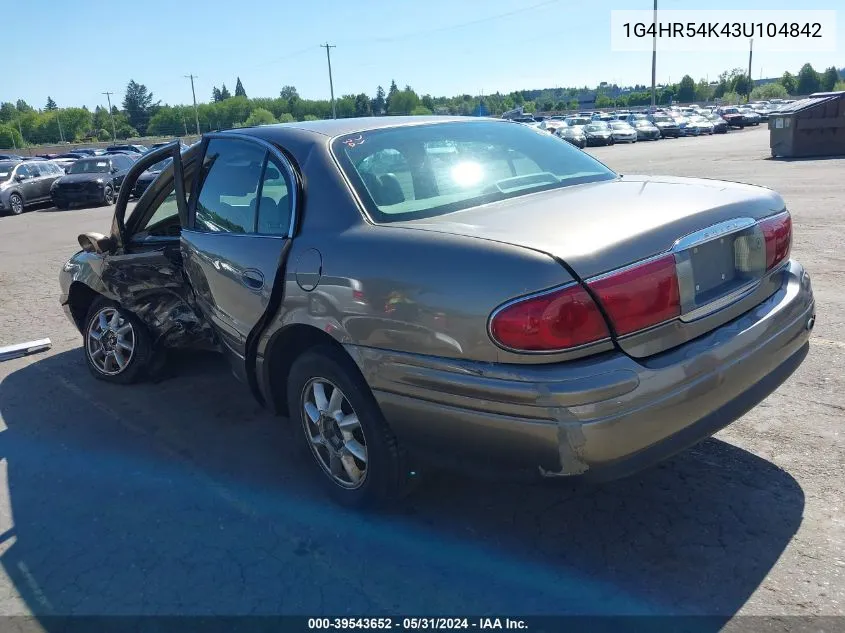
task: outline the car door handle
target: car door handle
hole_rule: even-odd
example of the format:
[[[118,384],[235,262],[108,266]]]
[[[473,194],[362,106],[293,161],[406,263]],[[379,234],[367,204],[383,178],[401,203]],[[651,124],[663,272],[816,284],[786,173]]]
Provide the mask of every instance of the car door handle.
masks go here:
[[[241,279],[243,285],[251,289],[261,289],[264,285],[264,276],[259,270],[249,269],[242,272]]]

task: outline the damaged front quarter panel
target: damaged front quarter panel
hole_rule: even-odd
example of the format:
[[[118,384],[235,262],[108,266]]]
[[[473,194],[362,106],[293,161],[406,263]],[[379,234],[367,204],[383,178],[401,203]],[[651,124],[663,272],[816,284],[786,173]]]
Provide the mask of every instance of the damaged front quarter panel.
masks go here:
[[[137,253],[102,256],[83,252],[76,255],[65,267],[73,282],[82,283],[97,293],[117,302],[123,307],[133,313],[150,329],[156,344],[166,347],[187,347],[216,348],[214,333],[209,324],[200,316],[194,305],[193,293],[184,275],[178,243],[161,245],[157,248]]]

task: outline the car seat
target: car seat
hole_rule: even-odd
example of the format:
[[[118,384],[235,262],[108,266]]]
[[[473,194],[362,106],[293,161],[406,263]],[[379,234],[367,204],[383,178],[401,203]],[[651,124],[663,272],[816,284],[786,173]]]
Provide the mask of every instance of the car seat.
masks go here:
[[[290,217],[289,198],[286,194],[277,202],[272,198],[265,196],[261,197],[258,209],[258,222],[257,229],[258,233],[276,235],[287,235],[289,229]]]
[[[374,202],[379,206],[386,206],[400,203],[404,201],[405,197],[398,179],[395,174],[389,173],[383,175],[379,177],[369,172],[362,172],[361,177]]]

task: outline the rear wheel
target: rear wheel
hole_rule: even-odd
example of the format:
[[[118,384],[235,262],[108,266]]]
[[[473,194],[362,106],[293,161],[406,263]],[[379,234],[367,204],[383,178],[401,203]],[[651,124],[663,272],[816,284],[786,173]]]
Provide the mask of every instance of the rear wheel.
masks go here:
[[[113,302],[101,298],[94,301],[88,311],[83,332],[84,339],[83,343],[86,362],[93,376],[101,380],[121,384],[133,383],[143,378],[152,358],[151,338],[146,328],[136,317]]]
[[[399,498],[407,490],[408,476],[403,452],[382,414],[366,382],[353,362],[341,351],[329,346],[319,346],[297,358],[290,371],[287,388],[291,420],[301,428],[300,435],[311,461],[331,496],[341,504],[353,507],[369,507],[383,505]]]
[[[9,199],[10,208],[13,215],[20,215],[24,209],[24,205],[22,197],[16,193],[12,193]]]
[[[108,207],[114,203],[114,191],[111,185],[105,185],[103,191],[103,204]]]

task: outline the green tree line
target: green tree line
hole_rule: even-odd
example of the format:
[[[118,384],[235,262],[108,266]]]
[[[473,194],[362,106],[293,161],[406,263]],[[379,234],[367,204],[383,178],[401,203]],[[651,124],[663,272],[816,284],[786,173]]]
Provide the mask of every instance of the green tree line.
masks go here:
[[[224,84],[213,88],[210,102],[198,103],[196,114],[193,105],[162,105],[145,85],[132,80],[128,82],[121,107],[113,106],[112,110],[99,106],[92,111],[84,107],[60,108],[49,95],[43,108],[37,109],[22,101],[0,103],[0,148],[22,147],[27,144],[52,144],[61,141],[111,141],[114,131],[119,139],[147,136],[181,136],[195,133],[197,120],[201,131],[285,122],[323,119],[332,117],[332,106],[329,100],[302,98],[294,86],[283,85],[277,97],[250,98],[238,76],[233,96]],[[601,85],[595,90],[574,87],[476,95],[465,94],[449,97],[418,94],[409,84],[401,88],[392,80],[388,89],[378,85],[373,97],[365,93],[341,95],[334,103],[337,117],[437,114],[472,115],[483,105],[491,115],[498,115],[521,105],[526,112],[570,111],[579,109],[579,96],[595,96],[595,108],[642,106],[651,104],[651,92],[646,86],[636,85],[633,90],[622,92],[618,86]],[[714,83],[685,76],[676,84],[660,87],[656,96],[659,104],[678,102],[707,102],[717,98],[730,104],[749,98],[764,99],[832,90],[845,90],[845,83],[834,66],[820,73],[807,63],[794,76],[786,71],[777,82],[755,87],[745,72],[739,68],[723,72]]]

